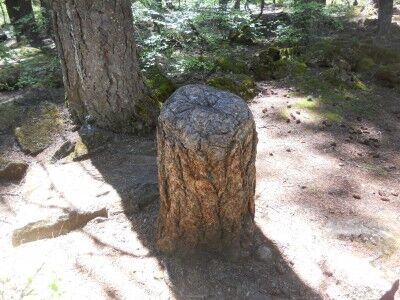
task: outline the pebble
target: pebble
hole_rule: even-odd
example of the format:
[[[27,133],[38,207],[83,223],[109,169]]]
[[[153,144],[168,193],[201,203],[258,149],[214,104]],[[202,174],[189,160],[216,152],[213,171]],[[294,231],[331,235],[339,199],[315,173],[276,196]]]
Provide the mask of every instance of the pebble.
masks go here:
[[[397,192],[391,192],[392,197],[393,196],[398,197],[399,193]]]
[[[290,123],[290,119],[288,117],[286,120],[286,123]]]
[[[268,112],[268,108],[265,108],[261,111],[264,113]]]
[[[301,122],[301,120],[297,119],[296,122],[298,124],[302,123]]]
[[[336,142],[332,142],[329,144],[333,147],[336,147],[337,145],[337,143]]]
[[[358,194],[353,194],[353,198],[357,199],[361,199],[361,196]]]
[[[292,149],[288,148],[287,147],[286,152],[291,152],[291,150]]]
[[[381,200],[387,202],[389,202],[391,200],[387,197],[381,197]]]
[[[291,108],[293,106],[289,104],[288,106],[287,104],[287,108]]]
[[[302,113],[300,111],[296,111],[296,114],[300,115]]]

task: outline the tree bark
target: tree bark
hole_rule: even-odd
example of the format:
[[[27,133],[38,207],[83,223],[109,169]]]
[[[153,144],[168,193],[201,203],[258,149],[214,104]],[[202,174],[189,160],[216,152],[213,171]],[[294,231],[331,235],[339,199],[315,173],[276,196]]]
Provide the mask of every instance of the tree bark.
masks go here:
[[[20,41],[22,36],[25,36],[33,39],[37,39],[37,35],[33,10],[31,0],[5,0],[6,7],[9,18],[11,23],[14,27],[15,35],[18,41]]]
[[[379,38],[383,38],[389,36],[390,34],[391,25],[393,12],[393,0],[379,0],[378,15],[378,36]]]
[[[165,104],[160,115],[157,132],[158,150],[158,172],[160,195],[160,208],[157,233],[157,245],[164,252],[190,253],[199,248],[203,248],[232,253],[239,253],[236,250],[248,247],[251,243],[254,226],[255,163],[257,138],[253,117],[245,102],[238,96],[203,85],[188,85],[176,91]]]
[[[64,84],[66,91],[67,99],[74,116],[82,123],[89,119],[98,126],[118,132],[139,132],[155,125],[158,108],[157,103],[149,98],[140,70],[134,36],[131,6],[129,0],[118,0],[114,1],[100,0],[53,0],[52,4],[55,39],[62,65]]]

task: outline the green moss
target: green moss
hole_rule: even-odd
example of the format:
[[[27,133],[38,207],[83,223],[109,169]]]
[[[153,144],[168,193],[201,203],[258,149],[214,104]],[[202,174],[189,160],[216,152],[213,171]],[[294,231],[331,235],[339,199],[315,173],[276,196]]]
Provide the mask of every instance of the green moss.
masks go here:
[[[383,85],[389,87],[395,87],[395,86],[400,84],[400,63],[397,64],[384,66],[380,66],[375,74],[375,78]]]
[[[207,81],[208,84],[219,89],[229,91],[240,96],[241,97],[246,100],[249,100],[255,97],[258,93],[256,85],[252,78],[246,75],[241,74],[231,75],[218,76],[212,78]]]
[[[25,108],[19,105],[18,106],[14,101],[6,103],[0,104],[0,132],[3,131],[7,130],[13,126],[17,124],[18,121],[22,118],[24,114]]]
[[[61,130],[64,123],[63,117],[57,106],[51,103],[45,103],[37,107],[31,108],[27,113],[21,126],[15,129],[15,136],[22,150],[27,153],[34,155],[37,155],[51,144],[54,138]]]
[[[310,101],[309,100],[308,98],[304,98],[296,103],[296,107],[304,109],[315,110],[319,108],[320,106],[320,102],[318,100],[314,100]]]
[[[75,145],[74,150],[69,156],[70,159],[75,160],[80,160],[85,158],[89,154],[89,150],[85,143],[83,142],[81,138],[80,138],[76,141]]]
[[[217,64],[223,72],[231,72],[237,74],[245,74],[249,73],[249,69],[246,63],[237,59],[229,57],[222,57],[217,60]]]
[[[393,64],[400,63],[400,52],[396,49],[394,49],[379,47],[371,45],[361,45],[359,49],[360,53],[373,59],[375,63],[382,64]]]
[[[364,56],[357,61],[354,69],[358,72],[368,72],[372,70],[375,66],[376,65],[374,60],[370,57],[368,56]]]
[[[2,66],[0,69],[0,91],[8,91],[13,90],[15,89],[18,82],[19,76],[20,78],[21,69],[19,65],[5,65],[7,66]]]
[[[177,88],[174,82],[170,79],[157,67],[152,67],[146,71],[146,82],[151,90],[152,98],[153,98],[162,103],[166,101],[169,97]]]

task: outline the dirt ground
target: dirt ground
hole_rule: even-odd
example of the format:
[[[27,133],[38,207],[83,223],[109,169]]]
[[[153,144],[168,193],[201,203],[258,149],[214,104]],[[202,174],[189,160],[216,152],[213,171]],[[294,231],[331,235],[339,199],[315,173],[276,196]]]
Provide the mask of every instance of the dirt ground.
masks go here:
[[[399,97],[393,90],[381,88],[373,96],[380,106],[379,113],[369,119],[351,118],[337,124],[328,122],[316,113],[295,106],[302,99],[293,95],[293,90],[284,82],[259,82],[261,94],[250,103],[256,122],[259,139],[257,156],[256,227],[253,251],[241,260],[233,262],[211,253],[185,258],[164,256],[156,250],[153,238],[158,209],[158,197],[143,200],[137,192],[142,187],[150,193],[157,190],[155,141],[153,136],[139,137],[116,135],[105,147],[80,161],[65,159],[54,162],[50,159],[64,139],[74,138],[77,134],[69,126],[58,141],[36,157],[22,154],[10,131],[0,135],[1,151],[3,155],[28,161],[30,165],[26,177],[19,183],[0,183],[0,299],[30,298],[35,299],[175,299],[379,299],[400,276],[400,130]],[[13,247],[11,243],[12,232],[27,216],[41,210],[50,211],[52,204],[62,200],[70,205],[105,206],[108,210],[108,218],[100,217],[91,221],[83,228],[58,237],[40,240]],[[1,94],[0,101],[4,102],[19,96],[15,94]],[[62,107],[62,98],[51,95],[47,97]],[[282,114],[282,110],[290,113],[290,123]],[[374,142],[368,143],[362,142],[370,138]]]

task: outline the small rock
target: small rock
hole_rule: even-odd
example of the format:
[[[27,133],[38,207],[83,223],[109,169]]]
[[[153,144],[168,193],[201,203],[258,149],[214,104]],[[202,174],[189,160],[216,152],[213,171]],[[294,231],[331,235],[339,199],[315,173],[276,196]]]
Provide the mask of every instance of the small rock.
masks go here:
[[[302,184],[301,189],[306,189],[308,187],[304,185],[303,186]]]
[[[293,106],[289,104],[288,106],[287,104],[287,108],[291,108]]]
[[[12,234],[12,243],[14,247],[21,245],[21,244],[47,238],[53,238],[83,227],[91,220],[98,217],[107,217],[108,213],[106,207],[92,211],[70,211],[57,216],[50,217],[52,218],[31,222],[14,230]]]
[[[263,113],[267,113],[268,112],[268,108],[264,108],[262,111]]]
[[[291,152],[292,151],[289,147],[288,149],[287,147],[286,152]]]
[[[271,262],[273,258],[273,251],[268,247],[264,245],[258,247],[256,253],[258,259],[265,262]]]
[[[286,119],[286,123],[290,123],[291,120],[288,118]]]
[[[353,198],[358,199],[358,200],[362,198],[361,197],[359,194],[353,194]]]
[[[332,142],[329,144],[333,147],[336,147],[337,145],[337,143],[336,142]]]
[[[301,122],[301,120],[297,119],[296,122],[296,124],[300,124]]]
[[[342,167],[346,165],[343,163],[339,163],[339,167],[340,166]]]
[[[269,153],[270,156],[274,156],[273,155],[272,151],[271,153]]]
[[[6,180],[17,181],[21,180],[25,175],[29,165],[27,163],[20,161],[12,161],[4,160],[0,158],[0,180],[2,179]]]
[[[293,131],[289,130],[288,129],[287,133],[291,133]]]
[[[383,201],[388,202],[391,200],[387,197],[381,197],[380,199]]]
[[[388,194],[384,191],[380,190],[378,192],[379,196],[384,197],[388,196],[386,195]]]
[[[296,114],[300,115],[302,113],[300,111],[296,111]]]
[[[397,192],[391,192],[392,197],[393,196],[398,197],[399,193]]]

